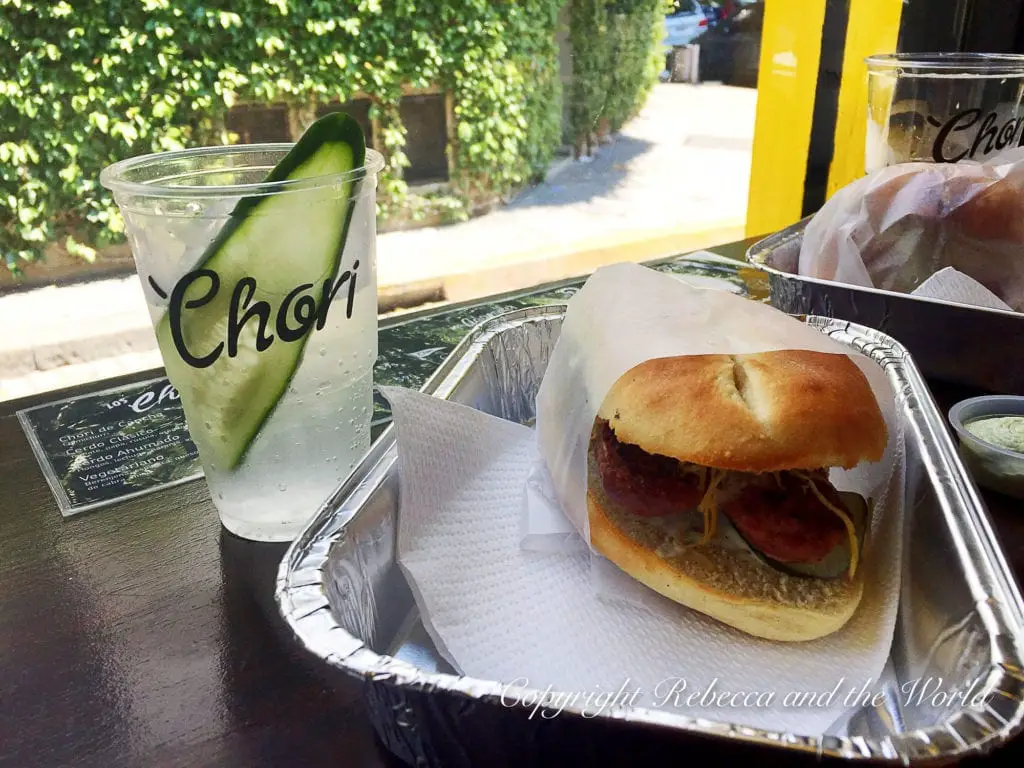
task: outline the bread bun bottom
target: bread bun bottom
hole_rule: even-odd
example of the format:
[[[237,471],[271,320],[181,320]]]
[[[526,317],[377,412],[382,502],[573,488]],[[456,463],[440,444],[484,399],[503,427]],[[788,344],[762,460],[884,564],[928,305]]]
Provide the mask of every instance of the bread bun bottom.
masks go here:
[[[587,498],[591,546],[629,575],[665,597],[751,635],[771,640],[796,642],[813,640],[833,633],[846,624],[858,607],[864,589],[860,570],[853,580],[842,578],[830,579],[793,576],[770,567],[751,553],[725,547],[714,539],[706,544],[682,548],[674,546],[670,535],[652,519],[631,514],[609,500],[603,491],[596,467],[592,460]]]

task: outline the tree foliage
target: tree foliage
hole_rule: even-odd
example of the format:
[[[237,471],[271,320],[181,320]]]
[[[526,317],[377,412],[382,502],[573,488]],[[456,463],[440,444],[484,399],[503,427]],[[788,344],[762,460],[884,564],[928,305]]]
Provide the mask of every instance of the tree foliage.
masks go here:
[[[382,127],[378,143],[389,163],[380,185],[385,205],[400,206],[407,191],[401,177],[406,131],[398,115],[403,86],[438,87],[453,94],[456,134],[450,146],[455,188],[466,203],[475,195],[500,195],[544,171],[560,140],[561,90],[555,29],[560,0],[231,0],[0,0],[0,126],[0,255],[10,268],[39,256],[44,244],[62,237],[70,251],[89,258],[93,249],[121,237],[122,225],[111,197],[98,184],[99,171],[110,162],[143,153],[231,141],[223,127],[228,108],[239,102],[284,102],[305,107],[366,94],[373,100],[372,114]]]
[[[570,129],[574,143],[579,147],[589,145],[591,136],[605,130],[616,131],[641,107],[664,64],[664,54],[660,41],[665,37],[664,16],[668,6],[665,0],[572,0],[570,34],[573,51],[573,80],[569,99]]]

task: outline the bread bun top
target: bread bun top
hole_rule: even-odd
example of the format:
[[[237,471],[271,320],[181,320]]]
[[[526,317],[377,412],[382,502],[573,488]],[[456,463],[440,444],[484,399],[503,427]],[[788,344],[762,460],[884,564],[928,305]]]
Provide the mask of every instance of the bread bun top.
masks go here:
[[[623,374],[609,390],[597,416],[608,421],[618,440],[654,453],[697,464],[729,470],[755,472],[832,467],[852,468],[862,461],[880,461],[887,442],[887,427],[866,376],[847,355],[800,350],[784,350],[741,355],[704,355],[658,358],[646,361]]]

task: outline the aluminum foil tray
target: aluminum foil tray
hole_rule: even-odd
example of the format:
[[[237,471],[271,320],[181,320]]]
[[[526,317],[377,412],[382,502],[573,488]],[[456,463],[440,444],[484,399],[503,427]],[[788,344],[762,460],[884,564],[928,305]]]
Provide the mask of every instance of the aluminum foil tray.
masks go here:
[[[925,376],[1001,394],[1024,394],[1024,321],[1024,314],[977,307],[883,290],[849,285],[795,274],[803,232],[809,220],[805,219],[756,243],[746,254],[747,262],[769,273],[770,304],[786,312],[840,318],[880,330],[901,343],[911,354]]]
[[[886,370],[907,422],[906,555],[900,606],[887,676],[887,703],[853,711],[825,735],[771,732],[653,710],[623,709],[587,715],[570,707],[548,719],[502,701],[503,682],[457,676],[437,653],[419,621],[413,597],[395,561],[396,521],[399,509],[396,448],[391,427],[375,443],[366,459],[330,498],[285,555],[278,574],[276,596],[283,617],[324,674],[362,679],[370,716],[385,746],[409,764],[437,766],[643,763],[685,753],[687,761],[738,757],[743,763],[794,765],[842,757],[864,763],[941,764],[997,747],[1020,731],[1024,717],[1024,604],[995,537],[979,493],[963,467],[919,370],[903,347],[878,331],[834,319],[808,317],[805,322],[877,360]],[[423,390],[522,423],[529,423],[534,414],[534,397],[561,325],[562,306],[519,310],[481,324],[455,350]],[[986,704],[977,709],[912,702],[901,688],[913,680],[942,677],[946,687],[974,681]]]

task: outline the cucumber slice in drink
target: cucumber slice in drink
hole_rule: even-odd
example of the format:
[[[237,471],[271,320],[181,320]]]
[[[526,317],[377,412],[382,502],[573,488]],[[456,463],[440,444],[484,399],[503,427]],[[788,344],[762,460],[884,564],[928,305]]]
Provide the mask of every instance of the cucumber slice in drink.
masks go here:
[[[302,359],[307,340],[324,323],[333,293],[355,295],[343,281],[356,279],[354,262],[338,275],[354,204],[352,197],[357,180],[349,179],[316,187],[243,198],[192,271],[182,278],[171,293],[169,308],[157,326],[157,334],[169,377],[179,391],[188,419],[189,432],[207,462],[222,472],[236,468],[287,388]],[[335,112],[316,121],[266,178],[267,182],[302,180],[351,172],[365,165],[365,139],[357,123],[345,114]]]

